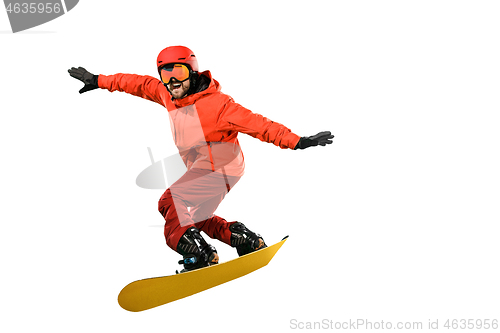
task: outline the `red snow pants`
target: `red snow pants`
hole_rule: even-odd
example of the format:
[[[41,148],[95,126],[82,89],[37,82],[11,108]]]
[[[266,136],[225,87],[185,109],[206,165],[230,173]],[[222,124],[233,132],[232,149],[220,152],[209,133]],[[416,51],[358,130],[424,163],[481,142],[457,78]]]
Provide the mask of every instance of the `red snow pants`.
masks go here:
[[[164,233],[167,245],[175,251],[178,243],[180,239],[187,229],[194,226],[207,234],[210,238],[214,238],[230,245],[230,241],[231,233],[228,226],[236,222],[228,222],[224,219],[214,215],[214,212],[231,188],[236,184],[240,177],[228,176],[222,173],[209,170],[193,168],[189,170],[178,180],[167,189],[159,200],[158,207],[159,211],[165,219]]]

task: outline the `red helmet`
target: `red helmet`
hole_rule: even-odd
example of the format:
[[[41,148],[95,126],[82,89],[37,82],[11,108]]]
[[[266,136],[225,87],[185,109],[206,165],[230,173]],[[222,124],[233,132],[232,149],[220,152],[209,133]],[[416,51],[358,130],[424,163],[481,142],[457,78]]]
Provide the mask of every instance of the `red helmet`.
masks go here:
[[[189,65],[192,71],[197,72],[199,71],[198,64],[196,57],[192,51],[188,48],[183,46],[171,46],[162,50],[159,54],[157,58],[157,67],[159,72],[161,67],[170,63],[179,63]]]

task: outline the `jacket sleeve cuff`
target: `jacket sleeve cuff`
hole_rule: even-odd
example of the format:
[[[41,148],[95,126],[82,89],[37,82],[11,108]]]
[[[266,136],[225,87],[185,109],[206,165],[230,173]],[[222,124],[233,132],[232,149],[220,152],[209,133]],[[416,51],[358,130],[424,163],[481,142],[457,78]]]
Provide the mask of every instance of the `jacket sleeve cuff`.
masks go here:
[[[297,145],[301,137],[291,132],[292,133],[289,133],[290,138],[288,140],[289,144],[288,142],[287,148],[294,149]]]
[[[97,81],[99,89],[100,88],[107,89],[106,82],[106,76],[101,74],[99,74],[98,77]]]

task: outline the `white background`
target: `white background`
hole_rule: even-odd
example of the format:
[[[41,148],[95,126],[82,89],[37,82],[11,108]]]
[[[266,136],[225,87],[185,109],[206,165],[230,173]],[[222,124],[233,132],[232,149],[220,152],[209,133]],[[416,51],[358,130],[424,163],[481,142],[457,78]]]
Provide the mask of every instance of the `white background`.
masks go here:
[[[0,94],[1,192],[0,227],[2,332],[198,332],[205,329],[211,332],[288,332],[292,318],[302,322],[326,320],[417,321],[456,319],[500,319],[499,254],[499,171],[500,5],[494,1],[143,1],[132,4],[121,1],[82,1],[63,17],[21,33],[11,34],[6,12],[0,9]],[[229,220],[241,220],[272,244],[289,234],[290,238],[268,266],[245,277],[194,296],[141,313],[130,313],[120,308],[116,299],[121,288],[136,279],[173,274],[180,257],[166,246],[157,202],[163,191],[136,187],[135,177],[150,164],[148,146],[157,160],[175,153],[165,108],[123,93],[98,90],[79,95],[82,84],[66,73],[71,66],[82,66],[95,74],[135,73],[156,76],[155,57],[167,45],[188,45],[197,55],[202,70],[210,69],[226,93],[248,108],[286,125],[302,137],[328,129],[336,135],[333,145],[300,151],[284,150],[241,134],[240,140],[246,159],[246,174],[216,212]],[[235,250],[213,240],[224,262],[237,256]]]

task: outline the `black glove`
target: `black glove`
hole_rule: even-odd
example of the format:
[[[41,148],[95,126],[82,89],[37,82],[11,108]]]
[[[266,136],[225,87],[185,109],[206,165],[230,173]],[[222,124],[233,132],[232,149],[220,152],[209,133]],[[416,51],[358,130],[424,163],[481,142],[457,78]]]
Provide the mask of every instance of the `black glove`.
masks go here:
[[[82,67],[77,67],[79,68],[72,67],[72,68],[68,70],[69,74],[73,77],[85,83],[85,86],[78,92],[81,94],[87,91],[93,90],[98,88],[98,75],[94,75]]]
[[[295,150],[300,149],[304,149],[313,146],[319,146],[317,145],[325,146],[332,143],[332,139],[335,137],[329,131],[325,131],[317,134],[313,136],[305,137],[301,137],[298,143],[294,149]]]

